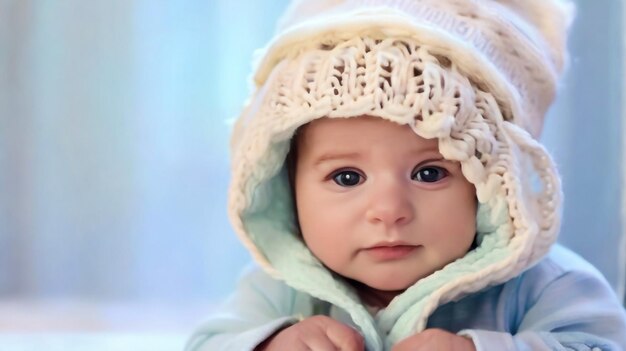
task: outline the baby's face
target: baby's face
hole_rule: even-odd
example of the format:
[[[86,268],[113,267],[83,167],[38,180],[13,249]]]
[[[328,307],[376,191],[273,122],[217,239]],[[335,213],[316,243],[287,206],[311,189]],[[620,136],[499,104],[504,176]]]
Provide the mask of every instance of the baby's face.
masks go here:
[[[343,119],[319,119],[304,127],[299,137],[295,181],[295,191],[300,227],[306,244],[316,257],[329,268],[342,276],[356,280],[378,290],[392,291],[404,289],[456,259],[465,255],[474,240],[476,211],[475,187],[464,178],[458,163],[445,160],[438,151],[438,141],[420,138],[407,125],[403,126],[375,117],[358,117]]]

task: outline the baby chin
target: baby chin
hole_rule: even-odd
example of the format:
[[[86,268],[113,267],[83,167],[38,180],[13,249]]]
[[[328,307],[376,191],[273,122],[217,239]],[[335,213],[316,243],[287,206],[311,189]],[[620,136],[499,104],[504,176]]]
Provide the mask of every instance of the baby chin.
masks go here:
[[[382,291],[403,291],[416,283],[416,282],[432,273],[431,270],[426,270],[424,266],[408,261],[410,262],[391,262],[381,263],[374,265],[363,265],[358,273],[353,275],[352,279],[356,280],[374,289]]]

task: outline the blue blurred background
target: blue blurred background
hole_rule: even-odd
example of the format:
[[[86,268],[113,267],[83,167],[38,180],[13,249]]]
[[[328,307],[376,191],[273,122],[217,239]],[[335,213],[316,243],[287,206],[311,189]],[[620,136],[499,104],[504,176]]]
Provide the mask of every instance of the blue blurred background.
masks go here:
[[[228,119],[235,117],[247,95],[252,53],[271,38],[275,22],[288,0],[257,1],[159,0],[0,0],[0,330],[55,328],[55,322],[44,318],[52,310],[65,317],[81,308],[56,310],[51,306],[151,305],[151,311],[189,312],[166,327],[187,329],[233,288],[240,269],[250,260],[230,229],[226,214],[226,193],[228,182]],[[581,1],[570,41],[572,63],[544,131],[543,141],[554,155],[563,173],[565,200],[562,241],[600,268],[619,294],[623,294],[625,274],[624,251],[624,100],[624,3],[617,0]],[[65,324],[80,329],[84,322]]]

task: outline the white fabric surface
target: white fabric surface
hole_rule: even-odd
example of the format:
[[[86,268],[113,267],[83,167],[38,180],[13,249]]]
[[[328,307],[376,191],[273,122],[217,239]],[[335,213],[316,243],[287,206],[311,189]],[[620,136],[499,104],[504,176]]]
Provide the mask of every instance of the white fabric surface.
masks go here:
[[[37,351],[41,350],[54,351],[121,351],[125,350],[142,351],[159,351],[182,350],[187,337],[184,333],[172,334],[125,333],[12,333],[10,334],[0,335],[0,350],[23,351]]]
[[[137,351],[148,350],[152,351],[181,350],[194,327],[205,317],[211,313],[212,307],[204,304],[196,303],[167,304],[151,303],[98,303],[76,300],[1,300],[0,305],[0,350],[21,351],[31,350],[70,351],[76,350],[85,351],[117,351],[130,350]]]

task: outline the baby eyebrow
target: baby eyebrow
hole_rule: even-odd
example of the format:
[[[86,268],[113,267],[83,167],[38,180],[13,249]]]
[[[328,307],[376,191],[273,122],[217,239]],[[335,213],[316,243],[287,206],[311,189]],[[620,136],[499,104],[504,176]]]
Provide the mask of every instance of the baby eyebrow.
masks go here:
[[[349,153],[326,153],[316,158],[313,164],[316,167],[323,164],[327,162],[335,161],[348,160],[358,160],[363,156],[359,153],[355,152]],[[430,157],[418,163],[416,167],[422,166],[422,165],[433,162],[455,163],[446,159],[441,156],[436,157]]]
[[[422,161],[417,164],[418,167],[432,162],[452,162],[441,157],[435,157],[433,158],[429,158]]]
[[[332,161],[341,160],[353,160],[361,158],[361,154],[356,152],[349,152],[347,153],[325,153],[320,156],[316,158],[313,164],[314,166],[318,166],[324,163]]]

